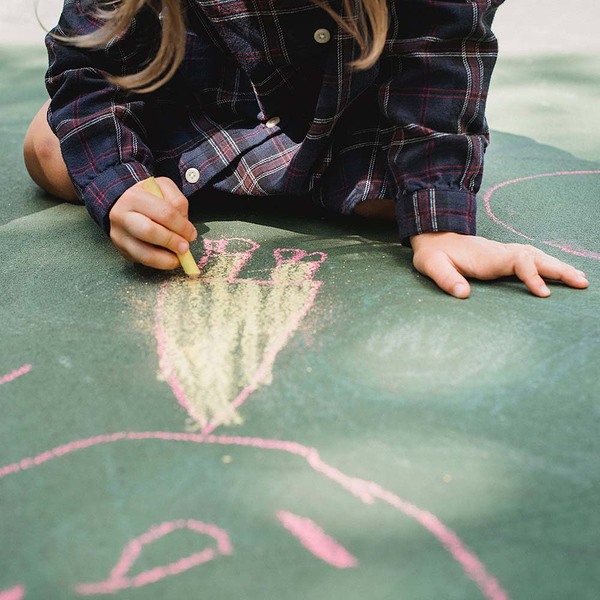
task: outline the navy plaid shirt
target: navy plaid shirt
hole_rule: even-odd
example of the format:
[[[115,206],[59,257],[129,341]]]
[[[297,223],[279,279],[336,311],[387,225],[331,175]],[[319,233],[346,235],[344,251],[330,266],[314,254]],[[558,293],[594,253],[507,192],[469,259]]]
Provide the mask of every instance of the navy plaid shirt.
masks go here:
[[[153,11],[142,9],[128,33],[101,50],[87,50],[65,45],[48,36],[49,67],[46,81],[51,98],[49,121],[59,140],[72,181],[93,218],[108,232],[108,212],[127,188],[151,175],[168,176],[174,180],[187,197],[206,187],[244,195],[311,195],[318,203],[340,213],[350,213],[361,200],[380,198],[394,198],[401,239],[423,232],[448,231],[469,234],[475,233],[475,195],[480,185],[488,133],[484,110],[490,78],[497,54],[497,42],[490,29],[494,12],[503,0],[389,0],[390,26],[384,52],[374,67],[360,72],[347,66],[358,54],[354,40],[341,30],[327,13],[309,0],[184,0],[188,28],[185,58],[174,78],[154,93],[129,94],[105,81],[105,73],[121,75],[139,71],[155,49],[161,23]],[[56,34],[73,35],[91,32],[103,23],[93,15],[98,0],[66,0]]]

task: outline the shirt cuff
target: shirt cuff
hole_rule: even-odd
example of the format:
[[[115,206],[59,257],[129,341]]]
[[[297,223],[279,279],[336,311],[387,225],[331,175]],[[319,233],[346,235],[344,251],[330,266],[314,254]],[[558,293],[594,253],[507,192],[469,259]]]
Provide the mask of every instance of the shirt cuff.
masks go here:
[[[451,232],[470,235],[476,235],[476,195],[468,191],[432,189],[421,189],[412,193],[401,196],[396,203],[396,217],[402,245],[410,245],[409,237],[417,234],[435,232]]]
[[[146,179],[152,175],[145,166],[140,163],[131,162],[118,165],[111,169],[102,173],[87,185],[82,194],[82,198],[90,214],[94,220],[103,230],[108,235],[110,231],[109,213],[115,203],[125,191],[137,183]]]

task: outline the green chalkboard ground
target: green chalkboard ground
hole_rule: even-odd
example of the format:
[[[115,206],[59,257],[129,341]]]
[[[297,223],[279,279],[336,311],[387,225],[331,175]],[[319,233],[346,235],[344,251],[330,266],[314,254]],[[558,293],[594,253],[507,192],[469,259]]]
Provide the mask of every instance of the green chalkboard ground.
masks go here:
[[[475,284],[469,301],[449,299],[411,269],[410,252],[397,246],[393,227],[329,219],[272,201],[234,205],[215,198],[193,208],[202,239],[192,248],[198,260],[206,255],[212,277],[191,287],[179,278],[125,264],[82,209],[46,198],[28,181],[20,157],[20,145],[28,121],[42,101],[43,51],[5,48],[0,49],[0,147],[3,159],[0,175],[0,319],[0,599],[59,600],[110,594],[117,599],[408,599],[596,599],[599,593],[600,395],[599,375],[600,241],[598,237],[600,165],[522,136],[494,133],[480,205],[479,232],[504,241],[528,241],[586,271],[592,287],[580,293],[553,284],[551,299],[534,299],[514,280]],[[237,404],[222,426],[222,408]]]

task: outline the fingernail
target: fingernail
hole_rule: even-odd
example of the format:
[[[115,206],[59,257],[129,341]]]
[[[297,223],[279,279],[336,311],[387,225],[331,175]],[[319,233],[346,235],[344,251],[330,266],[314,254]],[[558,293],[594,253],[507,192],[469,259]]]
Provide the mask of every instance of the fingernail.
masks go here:
[[[579,282],[584,283],[589,283],[584,273],[579,273],[577,278]]]
[[[195,228],[194,230],[191,241],[195,241],[197,238],[198,236],[198,232]]]
[[[183,242],[182,242],[178,244],[177,249],[177,253],[180,254],[184,254],[189,250],[189,246],[187,243]]]
[[[551,295],[551,291],[550,290],[546,285],[542,285],[539,289],[540,293],[544,296],[549,296]]]
[[[464,297],[468,295],[469,289],[467,285],[463,284],[457,284],[453,289],[453,295],[460,298]]]

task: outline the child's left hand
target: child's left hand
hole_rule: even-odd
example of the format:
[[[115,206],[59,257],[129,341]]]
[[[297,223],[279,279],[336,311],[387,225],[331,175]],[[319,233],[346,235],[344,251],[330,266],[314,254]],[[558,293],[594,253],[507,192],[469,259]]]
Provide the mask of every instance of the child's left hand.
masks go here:
[[[458,298],[467,298],[470,294],[470,287],[465,277],[487,280],[516,275],[535,296],[546,297],[551,293],[542,278],[561,281],[571,287],[582,289],[589,287],[584,273],[530,245],[501,243],[479,237],[446,232],[421,234],[411,237],[411,243],[414,251],[413,264],[419,272],[431,278],[441,289]]]

